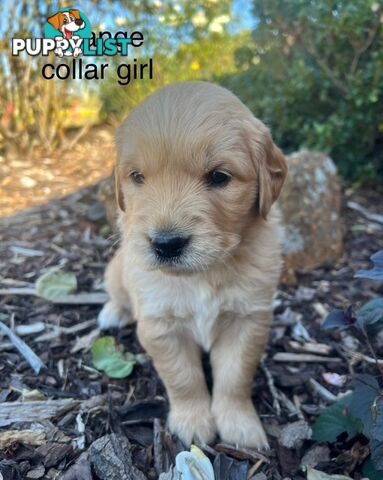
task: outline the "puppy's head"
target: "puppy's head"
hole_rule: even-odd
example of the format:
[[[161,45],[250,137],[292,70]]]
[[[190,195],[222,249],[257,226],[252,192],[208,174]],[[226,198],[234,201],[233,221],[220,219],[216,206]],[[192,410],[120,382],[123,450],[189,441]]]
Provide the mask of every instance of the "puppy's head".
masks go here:
[[[286,162],[280,150],[274,145],[269,130],[228,90],[208,83],[196,82],[172,85],[161,90],[149,98],[126,119],[117,133],[118,161],[116,171],[116,183],[117,199],[120,211],[120,228],[131,255],[146,269],[159,268],[169,273],[178,272],[189,273],[204,270],[219,262],[226,262],[245,238],[249,228],[259,219],[266,219],[272,204],[279,196],[287,171]]]

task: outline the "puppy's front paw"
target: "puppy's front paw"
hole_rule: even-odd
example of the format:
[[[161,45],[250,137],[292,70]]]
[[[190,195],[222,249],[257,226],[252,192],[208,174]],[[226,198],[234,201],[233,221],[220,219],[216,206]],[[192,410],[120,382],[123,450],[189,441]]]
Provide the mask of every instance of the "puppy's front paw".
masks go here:
[[[116,306],[116,305],[109,300],[104,306],[100,312],[97,319],[100,330],[105,330],[111,328],[119,328],[133,322],[132,318],[129,311]]]
[[[250,448],[269,449],[267,438],[260,420],[251,401],[238,402],[228,401],[213,404],[212,410],[217,426],[220,437],[225,442],[238,446]]]
[[[180,438],[185,445],[188,446],[194,441],[201,444],[206,444],[212,441],[216,434],[216,429],[213,417],[210,411],[210,402],[199,404],[193,402],[192,405],[188,404],[183,406],[172,407],[168,419],[169,429]]]

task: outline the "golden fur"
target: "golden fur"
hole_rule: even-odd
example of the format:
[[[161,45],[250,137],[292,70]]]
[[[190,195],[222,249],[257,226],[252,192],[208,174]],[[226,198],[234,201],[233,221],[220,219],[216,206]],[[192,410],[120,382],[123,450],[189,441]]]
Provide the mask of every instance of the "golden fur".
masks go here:
[[[169,427],[187,444],[193,441],[210,442],[218,432],[223,441],[249,447],[267,447],[267,440],[251,399],[251,386],[256,368],[264,349],[272,316],[271,305],[281,270],[280,230],[278,213],[272,205],[279,196],[287,171],[286,162],[281,152],[274,144],[268,129],[231,93],[225,89],[208,83],[194,82],[168,86],[150,97],[125,120],[117,134],[118,159],[116,181],[121,246],[107,268],[106,285],[111,298],[99,315],[99,324],[104,328],[121,324],[129,320],[130,310],[138,323],[137,332],[142,345],[152,357],[156,368],[165,385],[170,401]],[[155,231],[174,228],[192,238],[180,262],[170,265],[158,263],[148,239]],[[231,181],[223,187],[211,188],[206,184],[206,175],[215,168],[230,173]],[[209,352],[213,371],[213,393],[208,392],[201,364],[201,349]],[[135,184],[131,177],[133,171],[144,174],[144,184]]]

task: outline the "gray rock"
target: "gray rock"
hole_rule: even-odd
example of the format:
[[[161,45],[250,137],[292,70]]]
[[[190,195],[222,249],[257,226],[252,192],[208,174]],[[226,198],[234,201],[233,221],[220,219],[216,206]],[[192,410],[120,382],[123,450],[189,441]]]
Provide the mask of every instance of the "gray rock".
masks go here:
[[[320,445],[316,445],[306,452],[302,459],[301,463],[301,467],[305,466],[314,467],[322,462],[328,462],[330,459],[330,449],[326,446]]]
[[[283,216],[285,227],[285,234],[283,246],[286,269],[294,271],[298,270],[309,271],[326,262],[336,261],[342,253],[344,227],[340,217],[341,205],[341,187],[333,161],[325,154],[306,151],[302,150],[287,156],[289,172],[279,203]]]
[[[292,449],[295,448],[300,448],[304,440],[310,439],[312,435],[312,431],[307,422],[303,420],[301,420],[288,424],[281,430],[281,434],[279,440],[280,445],[284,447]]]

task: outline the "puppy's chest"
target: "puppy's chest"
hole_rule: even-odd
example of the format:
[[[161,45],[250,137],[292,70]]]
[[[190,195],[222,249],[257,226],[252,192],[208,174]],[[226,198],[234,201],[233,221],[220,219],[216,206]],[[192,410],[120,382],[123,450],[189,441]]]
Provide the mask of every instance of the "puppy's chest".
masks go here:
[[[197,341],[205,350],[209,350],[214,339],[214,331],[219,316],[223,313],[235,309],[234,302],[239,301],[238,293],[227,291],[215,291],[207,281],[199,281],[195,279],[182,279],[174,277],[167,281],[146,283],[145,285],[136,285],[139,289],[139,295],[138,316],[157,317],[160,322],[162,318],[174,317],[176,321],[188,327]]]

